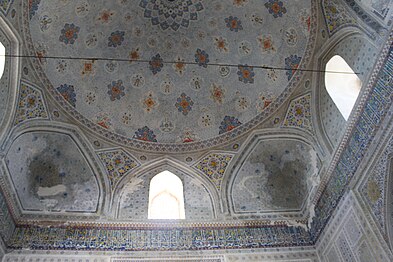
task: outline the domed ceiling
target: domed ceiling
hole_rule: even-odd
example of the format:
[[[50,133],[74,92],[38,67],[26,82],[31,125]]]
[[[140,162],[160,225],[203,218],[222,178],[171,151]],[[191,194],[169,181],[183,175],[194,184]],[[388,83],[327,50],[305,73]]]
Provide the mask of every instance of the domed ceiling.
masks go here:
[[[285,1],[271,0],[248,0],[214,1],[192,0],[145,0],[89,1],[51,0],[51,1],[30,1],[30,35],[40,62],[41,78],[63,107],[88,127],[110,137],[115,137],[128,144],[155,142],[170,145],[210,140],[223,136],[235,137],[240,133],[235,130],[248,130],[269,116],[284,100],[299,81],[301,73],[294,69],[307,67],[307,50],[313,49],[310,39],[312,4],[310,0]],[[260,66],[273,67],[266,70]]]

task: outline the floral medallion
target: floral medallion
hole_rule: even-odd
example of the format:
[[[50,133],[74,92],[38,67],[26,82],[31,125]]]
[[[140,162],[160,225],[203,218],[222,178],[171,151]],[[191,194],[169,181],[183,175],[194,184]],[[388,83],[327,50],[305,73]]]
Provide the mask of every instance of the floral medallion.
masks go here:
[[[182,114],[186,116],[192,109],[192,107],[194,104],[194,103],[191,98],[184,93],[182,93],[178,99],[175,105],[177,107],[178,111],[182,113]]]

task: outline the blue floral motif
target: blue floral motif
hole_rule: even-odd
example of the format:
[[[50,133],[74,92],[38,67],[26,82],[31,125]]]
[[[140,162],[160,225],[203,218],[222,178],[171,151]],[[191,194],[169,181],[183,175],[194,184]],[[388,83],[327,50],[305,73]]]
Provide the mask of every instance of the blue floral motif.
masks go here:
[[[239,77],[239,81],[246,83],[254,83],[254,80],[255,74],[253,70],[253,67],[251,67],[247,65],[239,65],[238,67],[238,71],[237,73]]]
[[[209,56],[204,50],[198,49],[197,50],[195,54],[195,60],[198,64],[198,65],[206,68],[208,63],[209,63]]]
[[[61,86],[57,87],[58,92],[61,94],[64,99],[74,107],[76,107],[76,95],[75,91],[74,86],[66,84],[62,85],[59,85]]]
[[[242,124],[237,118],[229,116],[225,116],[224,120],[221,122],[221,126],[219,128],[219,134],[222,134],[228,132],[237,127],[241,125]]]
[[[61,31],[61,34],[59,38],[60,41],[66,44],[74,44],[76,39],[78,38],[78,34],[80,30],[80,28],[79,27],[74,25],[73,23],[71,24],[66,23],[64,27]]]
[[[124,42],[124,38],[125,32],[123,31],[116,31],[111,33],[111,36],[108,37],[108,47],[116,47],[122,45],[123,40]]]
[[[225,18],[226,26],[232,31],[238,32],[239,30],[243,30],[243,27],[240,19],[236,17],[230,16],[227,18]]]
[[[189,112],[190,111],[192,110],[192,105],[193,107],[194,103],[190,97],[189,97],[184,93],[183,92],[179,98],[177,98],[177,101],[175,105],[177,107],[178,111],[182,113],[182,114],[186,116]]]
[[[110,95],[110,100],[113,101],[118,100],[125,95],[123,83],[122,79],[117,81],[112,81],[112,83],[108,85],[108,90],[107,94]]]
[[[283,2],[278,0],[268,0],[270,1],[265,3],[265,7],[270,11],[268,12],[274,16],[274,18],[281,17],[287,12],[286,8],[283,6]]]
[[[298,57],[297,55],[291,55],[291,56],[286,58],[285,61],[285,69],[287,70],[286,74],[288,77],[288,81],[291,79],[296,72],[300,64],[302,57]]]
[[[153,131],[148,128],[149,127],[145,126],[134,133],[136,134],[132,137],[135,139],[136,139],[149,142],[157,142],[156,137],[156,136]]]
[[[163,60],[160,55],[161,54],[158,54],[153,57],[152,58],[150,62],[149,60],[149,67],[152,72],[154,75],[161,71],[161,70],[163,67]]]
[[[201,0],[192,0],[178,1],[164,0],[160,1],[154,0],[141,0],[139,5],[144,11],[144,17],[150,20],[153,26],[159,26],[163,30],[171,29],[176,31],[180,28],[188,28],[191,21],[198,21],[198,13],[204,10],[203,4]]]

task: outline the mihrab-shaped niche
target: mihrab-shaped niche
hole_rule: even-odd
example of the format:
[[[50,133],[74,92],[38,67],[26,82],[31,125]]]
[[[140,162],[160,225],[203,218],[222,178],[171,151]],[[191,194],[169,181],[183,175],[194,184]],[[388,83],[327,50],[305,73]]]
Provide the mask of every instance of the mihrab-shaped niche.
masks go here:
[[[22,134],[15,139],[7,153],[6,160],[11,180],[16,192],[20,203],[23,210],[28,211],[81,212],[93,213],[97,211],[100,197],[100,189],[96,177],[84,155],[78,146],[77,142],[71,136],[66,134],[48,131],[33,131]]]
[[[295,217],[303,217],[301,212],[306,204],[318,173],[319,165],[317,154],[311,146],[303,141],[291,138],[281,138],[279,139],[270,139],[257,141],[244,157],[240,166],[230,184],[229,191],[232,204],[231,210],[236,214],[245,214],[268,215],[274,213],[276,218],[278,213],[281,215],[291,214]]]
[[[167,173],[168,171],[173,175],[178,177],[183,185],[182,191],[184,200],[185,219],[188,221],[202,221],[215,219],[217,207],[215,205],[215,201],[217,204],[217,195],[215,195],[215,190],[212,184],[205,178],[203,178],[188,168],[179,166],[178,163],[168,160],[161,160],[145,170],[141,170],[127,178],[129,179],[124,185],[119,193],[119,199],[117,215],[117,219],[132,221],[145,221],[148,219],[149,201],[149,192],[151,189],[151,182],[154,177],[161,173]]]

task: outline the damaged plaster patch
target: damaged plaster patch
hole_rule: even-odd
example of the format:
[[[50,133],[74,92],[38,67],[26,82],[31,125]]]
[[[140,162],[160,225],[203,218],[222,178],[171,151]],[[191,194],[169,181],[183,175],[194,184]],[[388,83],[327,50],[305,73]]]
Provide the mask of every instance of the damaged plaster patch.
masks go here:
[[[41,197],[48,197],[55,196],[59,194],[63,194],[63,193],[67,192],[67,188],[63,185],[56,185],[58,186],[48,187],[39,187],[37,193],[38,196]]]
[[[48,211],[78,211],[91,212],[97,209],[99,198],[99,187],[95,176],[86,160],[74,140],[68,135],[52,132],[33,132],[26,133],[16,138],[8,152],[6,158],[7,165],[11,174],[11,178],[23,208],[25,210]]]
[[[313,187],[319,183],[318,174],[318,158],[316,152],[308,145],[298,141],[292,140],[269,140],[265,141],[261,141],[254,149],[247,158],[236,175],[231,194],[235,212],[243,213],[252,212],[285,211],[300,210],[303,205],[308,203],[308,196]]]

